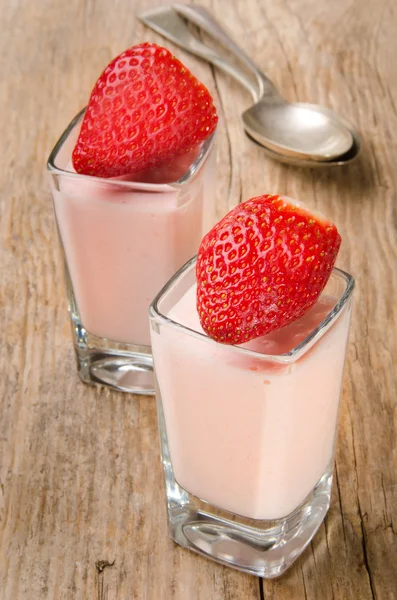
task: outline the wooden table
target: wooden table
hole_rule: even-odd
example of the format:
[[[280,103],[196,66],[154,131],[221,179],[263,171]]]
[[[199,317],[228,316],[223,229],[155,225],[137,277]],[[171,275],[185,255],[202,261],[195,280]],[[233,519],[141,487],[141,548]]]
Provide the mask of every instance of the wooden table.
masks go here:
[[[253,0],[201,2],[209,6],[290,99],[325,103],[353,120],[362,132],[365,147],[357,163],[339,170],[304,170],[273,163],[244,135],[239,114],[251,102],[245,91],[224,75],[167,44],[212,91],[220,111],[217,205],[220,216],[241,200],[270,191],[299,198],[330,216],[338,225],[345,240],[337,263],[357,277],[357,291],[344,385],[332,504],[328,517],[311,545],[281,580],[263,581],[218,565],[174,545],[168,538],[154,400],[81,384],[76,373],[67,316],[61,260],[45,168],[46,158],[61,131],[87,100],[92,85],[108,60],[138,40],[164,41],[135,20],[135,13],[162,0],[67,0],[7,0],[0,5],[1,106],[0,167],[1,220],[0,475],[0,599],[120,600],[297,600],[304,599],[391,600],[397,597],[397,415],[395,370],[397,363],[396,307],[397,211],[397,3],[393,0],[376,3],[369,0]]]

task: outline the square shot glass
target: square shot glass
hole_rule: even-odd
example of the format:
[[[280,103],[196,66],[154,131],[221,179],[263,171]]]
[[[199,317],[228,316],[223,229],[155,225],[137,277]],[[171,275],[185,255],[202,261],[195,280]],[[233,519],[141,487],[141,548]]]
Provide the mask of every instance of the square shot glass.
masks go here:
[[[154,394],[154,386],[148,317],[149,304],[173,273],[195,254],[203,235],[210,229],[215,220],[214,194],[215,152],[215,133],[201,145],[198,155],[182,177],[172,184],[139,183],[118,179],[107,179],[78,174],[72,168],[71,157],[84,114],[84,109],[72,121],[52,151],[47,164],[50,180],[58,231],[64,258],[68,306],[79,375],[85,383],[102,383],[122,391],[144,394]]]
[[[290,567],[312,539],[326,515],[330,504],[335,444],[338,422],[339,404],[355,279],[335,267],[320,298],[312,309],[298,321],[279,331],[262,347],[275,350],[266,354],[243,346],[229,346],[215,342],[192,324],[199,323],[195,303],[195,257],[173,277],[152,303],[150,309],[152,349],[157,385],[158,419],[167,502],[169,531],[172,539],[183,546],[224,564],[266,578],[277,577]],[[286,339],[289,344],[290,351],[281,352]]]

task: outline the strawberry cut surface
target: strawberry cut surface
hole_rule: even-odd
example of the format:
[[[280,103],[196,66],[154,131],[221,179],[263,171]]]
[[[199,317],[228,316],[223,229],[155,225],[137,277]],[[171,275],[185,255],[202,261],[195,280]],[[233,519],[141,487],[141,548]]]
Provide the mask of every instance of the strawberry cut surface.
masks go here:
[[[205,332],[216,341],[229,344],[241,344],[285,326],[304,315],[315,303],[325,286],[332,271],[341,241],[337,228],[323,216],[309,211],[303,204],[275,195],[264,195],[244,202],[233,209],[204,237],[198,252],[196,269],[197,283],[197,308],[201,324]]]
[[[167,162],[171,163],[172,177],[182,177],[181,169],[186,169],[186,157],[196,157],[198,146],[214,132],[218,120],[212,98],[205,86],[177,59],[166,49],[151,43],[143,43],[126,50],[111,62],[98,79],[91,94],[78,139],[72,155],[73,166],[78,173],[106,178],[128,176],[132,179],[144,179],[147,173],[156,168],[166,173]]]

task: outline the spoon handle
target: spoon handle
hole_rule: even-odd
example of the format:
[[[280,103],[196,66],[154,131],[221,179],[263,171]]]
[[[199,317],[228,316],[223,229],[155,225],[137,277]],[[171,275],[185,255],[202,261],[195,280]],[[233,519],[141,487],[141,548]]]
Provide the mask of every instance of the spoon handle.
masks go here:
[[[259,89],[253,99],[257,101],[264,96],[273,96],[277,99],[281,100],[279,95],[273,84],[260,70],[247,54],[241,49],[208,11],[203,6],[192,5],[174,4],[172,6],[176,12],[189,21],[193,23],[222,45],[247,67],[255,77],[258,84]]]
[[[231,76],[244,86],[251,94],[256,102],[262,96],[262,86],[256,76],[256,84],[241,70],[231,63],[224,57],[219,54],[213,49],[201,42],[191,31],[187,26],[184,20],[170,7],[161,7],[146,11],[138,15],[138,18],[147,26],[190,53],[199,57],[216,66]]]

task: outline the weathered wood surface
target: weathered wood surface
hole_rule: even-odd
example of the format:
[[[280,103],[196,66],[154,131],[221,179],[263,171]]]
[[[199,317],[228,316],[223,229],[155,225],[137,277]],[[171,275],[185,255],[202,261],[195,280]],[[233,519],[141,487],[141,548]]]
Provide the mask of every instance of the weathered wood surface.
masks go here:
[[[346,0],[216,0],[206,3],[290,99],[325,103],[357,122],[366,143],[360,160],[348,168],[326,171],[301,170],[272,163],[243,134],[239,114],[250,102],[246,92],[228,78],[167,44],[213,91],[221,113],[217,199],[220,215],[240,200],[269,190],[300,198],[325,212],[338,224],[345,239],[338,264],[356,275],[358,284],[345,380],[332,507],[316,538],[295,566],[280,580],[265,582],[220,566],[172,545],[167,536],[154,401],[82,385],[76,375],[68,326],[61,265],[44,163],[60,132],[84,103],[99,72],[114,55],[138,40],[164,41],[134,20],[137,12],[162,1],[72,0],[8,0],[0,4],[0,87],[1,335],[0,358],[0,599],[188,600],[291,600],[366,599],[391,600],[397,597],[397,427],[396,393],[397,127],[397,6],[396,1]]]

